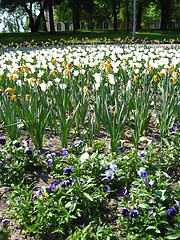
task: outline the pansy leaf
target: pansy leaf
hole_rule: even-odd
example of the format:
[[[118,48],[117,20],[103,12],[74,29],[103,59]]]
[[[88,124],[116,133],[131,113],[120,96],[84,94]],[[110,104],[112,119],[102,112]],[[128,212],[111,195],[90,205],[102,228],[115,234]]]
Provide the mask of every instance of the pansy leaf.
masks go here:
[[[138,208],[149,209],[150,208],[148,204],[143,203],[138,205],[140,207]]]
[[[170,235],[165,238],[167,239],[171,239],[169,240],[174,239],[179,239],[180,237],[180,233],[175,233],[177,234]]]
[[[93,198],[87,193],[85,192],[83,193],[85,197],[91,201],[93,201]]]

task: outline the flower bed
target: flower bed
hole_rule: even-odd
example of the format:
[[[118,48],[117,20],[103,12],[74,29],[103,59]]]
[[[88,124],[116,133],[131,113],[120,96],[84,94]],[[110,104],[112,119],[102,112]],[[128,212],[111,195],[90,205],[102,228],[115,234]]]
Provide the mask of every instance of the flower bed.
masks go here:
[[[162,46],[100,45],[102,46],[77,46],[61,48],[54,48],[4,52],[0,56],[0,105],[1,129],[7,133],[6,138],[2,132],[0,140],[1,151],[0,170],[1,174],[0,178],[1,186],[9,189],[9,197],[8,206],[10,215],[6,219],[6,214],[2,213],[2,226],[1,235],[7,238],[9,231],[9,218],[18,223],[23,232],[44,239],[142,239],[178,239],[180,235],[179,225],[180,221],[179,211],[180,191],[180,184],[174,170],[179,168],[179,162],[180,150],[179,146],[180,98],[179,92],[180,88],[179,71],[180,67],[180,47]],[[57,146],[61,153],[45,151],[47,140],[45,136],[48,131],[55,138],[60,138],[61,144]],[[40,171],[44,171],[51,178],[41,186],[33,180]]]

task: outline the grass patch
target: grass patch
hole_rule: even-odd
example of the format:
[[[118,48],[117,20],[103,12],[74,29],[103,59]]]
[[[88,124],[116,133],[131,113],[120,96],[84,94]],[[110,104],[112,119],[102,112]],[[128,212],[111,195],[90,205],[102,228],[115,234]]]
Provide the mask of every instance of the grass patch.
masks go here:
[[[132,37],[133,35],[131,30],[127,35],[126,30],[122,29],[117,31],[109,30],[95,30],[92,32],[88,30],[82,30],[75,33],[72,31],[59,31],[54,34],[50,34],[49,32],[29,33],[0,33],[0,43],[3,45],[10,45],[13,43],[23,44],[27,42],[31,42],[32,41],[40,45],[43,42],[56,42],[77,43],[81,43],[85,42],[86,43],[91,42],[89,43],[106,42],[104,43],[117,41],[118,42],[127,42],[132,41]],[[167,32],[156,30],[142,30],[137,32],[136,33],[136,39],[138,42],[147,41],[159,41],[172,42],[172,40],[178,43],[180,38],[180,34],[177,30],[165,31]]]

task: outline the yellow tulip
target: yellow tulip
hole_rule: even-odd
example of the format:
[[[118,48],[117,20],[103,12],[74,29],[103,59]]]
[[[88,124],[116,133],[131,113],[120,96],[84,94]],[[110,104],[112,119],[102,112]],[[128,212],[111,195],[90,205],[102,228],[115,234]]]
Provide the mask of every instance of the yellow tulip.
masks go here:
[[[152,72],[153,68],[151,65],[148,69],[149,72]]]
[[[156,84],[158,77],[156,74],[153,78],[153,79]]]
[[[30,94],[26,94],[25,99],[26,97],[26,100],[27,102],[30,97]]]
[[[72,69],[72,64],[69,62],[67,65],[67,69],[70,70]]]
[[[11,98],[11,100],[15,100],[13,101],[17,102],[17,96],[16,95],[12,95]]]
[[[16,68],[14,72],[14,73],[18,75],[19,75],[19,72]]]
[[[86,94],[88,90],[87,86],[84,86],[83,89],[84,94]]]
[[[37,78],[37,84],[38,86],[41,82],[41,78],[39,78],[41,77]]]
[[[134,76],[134,80],[137,84],[138,80],[138,76]]]
[[[69,76],[69,72],[66,68],[65,71],[65,76]]]
[[[15,89],[11,88],[8,87],[5,91],[6,92],[7,92],[13,95],[15,91]]]
[[[173,84],[176,84],[177,80],[177,78],[175,77],[172,78]]]
[[[126,60],[124,58],[123,62],[123,66],[126,66]]]
[[[174,71],[174,67],[173,63],[170,67],[170,72],[173,72]]]
[[[161,78],[164,74],[162,72],[158,72],[158,74]]]

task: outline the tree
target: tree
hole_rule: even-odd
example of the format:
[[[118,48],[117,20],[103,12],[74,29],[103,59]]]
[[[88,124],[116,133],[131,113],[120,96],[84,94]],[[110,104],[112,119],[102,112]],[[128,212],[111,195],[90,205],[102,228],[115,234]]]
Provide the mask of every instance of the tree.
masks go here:
[[[13,12],[8,13],[8,15],[5,19],[5,21],[4,32],[6,28],[7,30],[7,31],[12,33],[14,32],[18,32],[19,34],[20,30],[22,30],[26,32],[29,30],[25,22],[25,20],[27,16],[26,12],[25,12],[24,8],[20,7],[17,7],[15,11]],[[1,14],[5,13],[3,12],[5,11],[1,10]]]
[[[66,0],[64,1],[59,4],[55,4],[54,9],[54,19],[56,23],[58,23],[63,22],[66,26],[70,27],[69,26],[72,22],[72,11],[69,7],[69,3],[68,0]]]
[[[47,0],[25,0],[27,1],[23,0],[1,0],[1,7],[5,9],[9,12],[13,12],[19,6],[23,7],[27,13],[29,17],[29,25],[32,33],[33,32],[38,32],[38,30],[40,25],[40,21],[44,14],[44,11],[47,4]],[[33,5],[38,7],[39,13],[39,15],[35,16],[37,15],[33,12]]]

